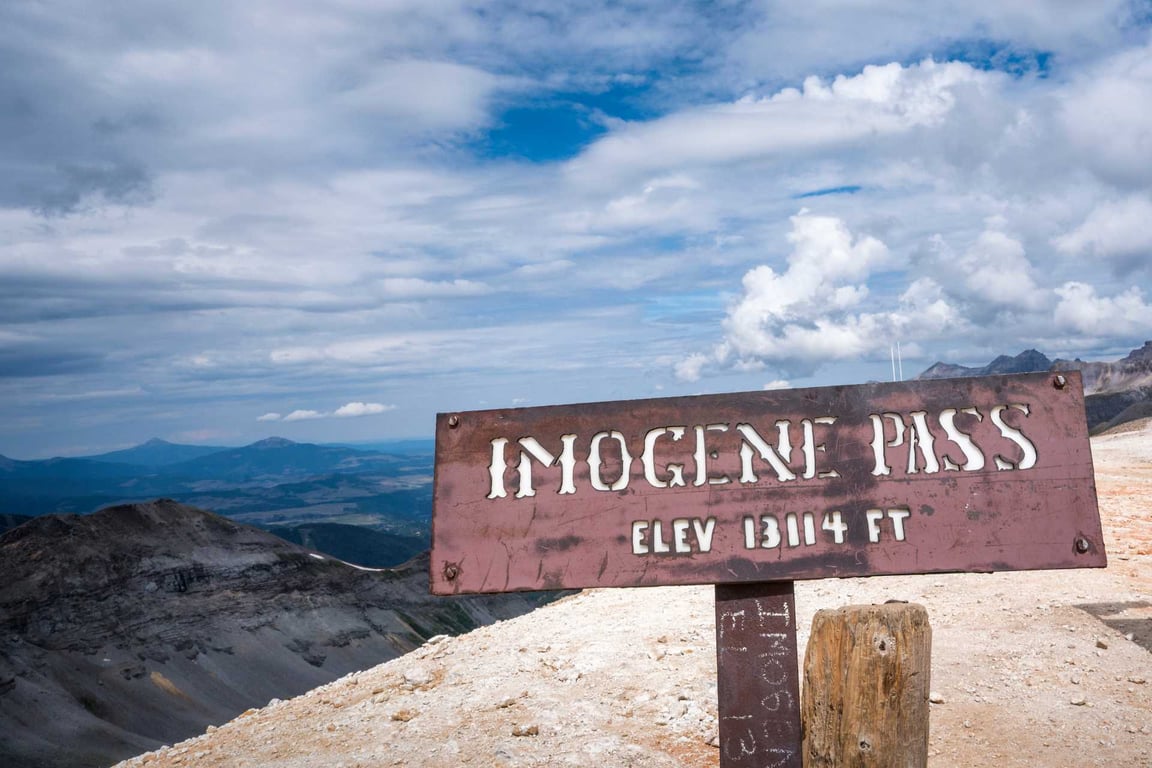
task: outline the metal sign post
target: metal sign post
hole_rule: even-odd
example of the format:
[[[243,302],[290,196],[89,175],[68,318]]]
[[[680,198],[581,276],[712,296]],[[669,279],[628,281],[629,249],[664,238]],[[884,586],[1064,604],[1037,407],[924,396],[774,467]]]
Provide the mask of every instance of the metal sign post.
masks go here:
[[[801,768],[802,736],[793,581],[716,585],[716,612],[719,745],[722,765],[726,768]]]
[[[430,589],[437,594],[715,583],[722,766],[799,766],[799,732],[793,580],[834,577],[1092,567],[1106,566],[1079,372],[892,383],[444,414],[438,415]]]

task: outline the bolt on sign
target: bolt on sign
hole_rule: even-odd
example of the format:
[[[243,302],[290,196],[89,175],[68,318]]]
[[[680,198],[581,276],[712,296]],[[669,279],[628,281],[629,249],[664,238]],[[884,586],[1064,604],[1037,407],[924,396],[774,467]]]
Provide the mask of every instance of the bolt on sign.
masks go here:
[[[757,582],[889,574],[1095,567],[1106,566],[1079,372],[904,382],[441,414],[437,423],[431,585],[436,594],[624,586]]]

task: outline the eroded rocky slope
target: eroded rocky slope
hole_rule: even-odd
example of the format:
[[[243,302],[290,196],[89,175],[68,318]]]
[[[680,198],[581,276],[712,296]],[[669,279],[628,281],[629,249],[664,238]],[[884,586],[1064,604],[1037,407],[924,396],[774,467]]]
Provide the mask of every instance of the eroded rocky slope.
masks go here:
[[[398,657],[436,634],[455,633],[531,610],[538,595],[447,599],[429,596],[427,558],[389,570],[363,570],[293,545],[267,533],[176,502],[162,501],[109,508],[89,516],[44,516],[0,535],[0,765],[21,767],[106,766],[115,760],[192,735],[273,698],[288,698],[344,675]]]

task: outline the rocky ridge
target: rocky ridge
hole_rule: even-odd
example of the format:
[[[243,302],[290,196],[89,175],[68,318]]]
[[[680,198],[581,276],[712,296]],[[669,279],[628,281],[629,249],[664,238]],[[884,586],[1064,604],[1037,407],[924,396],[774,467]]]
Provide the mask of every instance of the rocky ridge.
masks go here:
[[[224,723],[255,704],[296,695],[344,675],[401,656],[437,634],[453,634],[533,609],[540,597],[516,595],[446,599],[429,596],[427,556],[396,568],[371,570],[349,565],[216,515],[167,500],[109,508],[88,516],[41,516],[0,535],[0,764],[25,767],[104,766],[118,759],[202,732],[209,723]]]
[[[1080,371],[1084,382],[1086,418],[1093,435],[1128,422],[1152,416],[1152,341],[1146,341],[1142,347],[1133,350],[1121,359],[1109,362],[1057,359],[1053,360],[1033,348],[1013,357],[1001,354],[986,366],[974,367],[938,362],[921,373],[917,378],[926,379],[953,377],[980,376],[1049,371],[1054,372],[1076,370]]]

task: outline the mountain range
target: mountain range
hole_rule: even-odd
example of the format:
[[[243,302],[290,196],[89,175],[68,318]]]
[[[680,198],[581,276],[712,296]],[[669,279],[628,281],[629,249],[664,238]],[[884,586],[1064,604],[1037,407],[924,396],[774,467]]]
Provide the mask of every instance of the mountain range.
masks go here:
[[[242,447],[189,446],[153,440],[133,448],[94,456],[20,462],[0,456],[0,514],[30,518],[46,514],[86,514],[111,505],[141,502],[163,497],[215,511],[236,520],[267,528],[275,527],[286,538],[304,541],[291,530],[298,525],[359,526],[346,533],[368,528],[397,540],[388,545],[405,555],[389,563],[374,561],[375,565],[397,564],[411,555],[411,540],[427,541],[430,526],[433,441],[411,441],[393,444],[397,452],[293,442],[282,438],[270,438]],[[328,528],[324,534],[331,542],[342,528]],[[350,535],[349,542],[363,547]],[[0,531],[7,525],[0,518]]]
[[[1054,372],[1077,370],[1081,372],[1086,396],[1086,417],[1090,431],[1095,434],[1125,423],[1152,416],[1152,341],[1146,341],[1143,346],[1135,349],[1122,358],[1109,362],[1093,362],[1080,360],[1052,359],[1032,348],[1013,357],[1001,354],[986,366],[974,367],[938,362],[921,373],[917,378],[928,379],[969,376],[979,376],[1049,371]]]
[[[0,534],[0,765],[27,768],[94,768],[202,732],[272,698],[287,698],[352,672],[395,658],[438,634],[453,634],[531,610],[550,596],[537,593],[439,599],[428,594],[428,559],[426,553],[398,567],[378,570],[353,566],[246,525],[171,500],[116,506],[91,515],[46,515]]]

